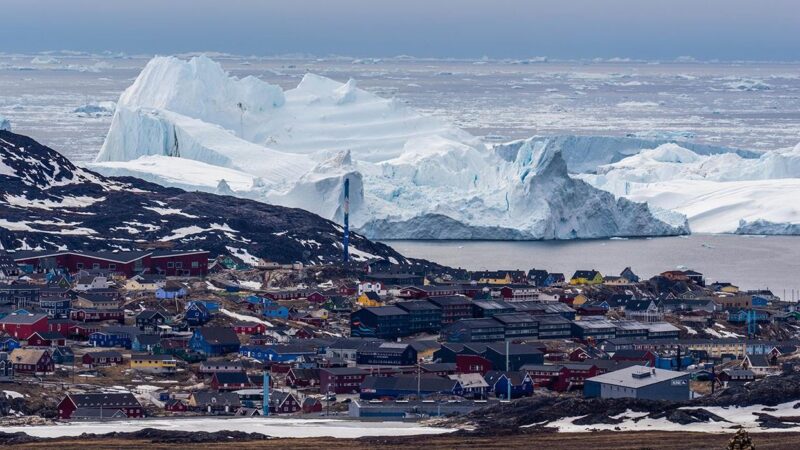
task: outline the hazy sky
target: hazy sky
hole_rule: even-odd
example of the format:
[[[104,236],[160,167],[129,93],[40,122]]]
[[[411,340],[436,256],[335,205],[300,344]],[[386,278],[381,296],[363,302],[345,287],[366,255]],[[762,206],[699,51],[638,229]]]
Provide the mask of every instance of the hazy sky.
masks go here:
[[[191,51],[212,51],[263,55],[302,53],[318,55],[389,56],[401,54],[442,57],[500,57],[523,58],[535,56],[562,58],[625,57],[652,59],[690,56],[703,59],[800,60],[800,0],[789,0],[357,0],[0,0],[0,52],[28,52],[59,49],[164,54]]]

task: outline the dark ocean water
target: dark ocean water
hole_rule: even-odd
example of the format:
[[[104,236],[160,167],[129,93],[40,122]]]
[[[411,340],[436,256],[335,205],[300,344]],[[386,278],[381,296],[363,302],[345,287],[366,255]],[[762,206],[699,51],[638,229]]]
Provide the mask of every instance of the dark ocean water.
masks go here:
[[[694,235],[683,237],[671,237],[647,239],[566,241],[385,241],[406,256],[424,258],[446,265],[474,270],[483,269],[527,269],[535,268],[564,273],[568,278],[575,269],[596,269],[605,275],[617,275],[629,265],[640,277],[649,277],[664,271],[679,268],[690,268],[704,273],[708,281],[728,281],[744,289],[769,288],[776,294],[788,300],[800,300],[800,237],[782,236],[760,237],[729,235]]]

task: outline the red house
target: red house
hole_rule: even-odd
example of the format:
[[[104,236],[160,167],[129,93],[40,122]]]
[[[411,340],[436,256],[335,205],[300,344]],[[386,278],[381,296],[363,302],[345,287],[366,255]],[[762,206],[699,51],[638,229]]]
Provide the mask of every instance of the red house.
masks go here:
[[[322,412],[322,404],[318,398],[308,397],[303,400],[302,406],[302,411],[307,414],[314,413],[318,413]]]
[[[45,374],[54,372],[54,362],[49,351],[45,349],[24,348],[15,348],[8,357],[11,362],[16,374]]]
[[[75,336],[81,338],[88,338],[91,334],[95,332],[100,331],[101,328],[97,325],[93,325],[84,323],[70,325],[69,330],[69,336]]]
[[[291,393],[279,391],[273,391],[270,395],[270,404],[269,408],[270,414],[289,414],[301,411],[301,405]]]
[[[35,332],[48,332],[48,316],[45,314],[21,314],[13,313],[0,319],[0,330],[8,334],[13,337],[20,339],[27,339]]]
[[[256,335],[265,333],[267,327],[263,323],[249,322],[239,322],[235,324],[234,323],[233,327],[236,334],[252,335]]]
[[[320,383],[320,370],[312,368],[299,368],[295,367],[290,370],[286,377],[286,385],[295,388],[301,387],[318,386]]]
[[[456,357],[456,367],[457,373],[463,374],[470,373],[479,373],[484,376],[489,371],[493,370],[493,365],[491,361],[478,355],[462,354],[458,354]]]
[[[165,410],[171,412],[184,412],[188,411],[188,405],[184,401],[176,399],[172,399],[165,402]]]
[[[70,337],[71,335],[70,327],[76,323],[72,320],[66,319],[48,319],[48,331],[58,333],[65,337]]]
[[[617,361],[649,362],[649,367],[655,367],[656,354],[648,350],[625,349],[616,351],[611,358],[612,360]]]
[[[329,368],[319,368],[320,388],[321,392],[325,393],[348,394],[359,392],[361,384],[370,372],[365,369],[354,367],[333,367]]]
[[[328,298],[327,296],[317,291],[313,291],[307,295],[306,299],[308,302],[320,304],[325,302],[329,299]]]
[[[90,309],[86,308],[84,309],[73,309],[70,313],[70,319],[79,322],[91,322],[112,321],[116,321],[121,324],[124,324],[124,311],[120,309],[105,310],[97,309]]]
[[[47,331],[48,332],[34,332],[27,340],[28,346],[41,347],[62,346],[66,346],[66,338],[62,335],[60,333]]]
[[[123,357],[121,353],[117,351],[110,350],[110,351],[89,352],[83,355],[82,360],[83,365],[87,367],[95,367],[117,365],[123,364]]]
[[[212,389],[218,391],[232,391],[249,388],[253,387],[247,374],[243,372],[215,372],[212,376],[210,384]]]
[[[562,392],[577,389],[582,389],[586,379],[600,374],[598,367],[593,364],[579,363],[571,363],[548,365],[523,365],[521,370],[525,370],[531,377],[534,382],[535,387],[545,387],[555,391]]]
[[[83,270],[106,270],[112,272],[121,273],[129,277],[147,270],[151,273],[160,274],[168,276],[206,276],[208,269],[208,252],[199,250],[195,251],[156,250],[152,251],[99,252],[65,251],[48,252],[44,251],[27,251],[15,253],[14,259],[17,264],[29,264],[38,269],[62,268],[74,273]]]
[[[95,393],[91,394],[67,394],[65,398],[59,403],[58,408],[59,418],[63,420],[71,419],[74,416],[86,417],[88,415],[94,415],[99,418],[104,417],[116,417],[139,418],[144,417],[144,410],[138,400],[131,393]]]

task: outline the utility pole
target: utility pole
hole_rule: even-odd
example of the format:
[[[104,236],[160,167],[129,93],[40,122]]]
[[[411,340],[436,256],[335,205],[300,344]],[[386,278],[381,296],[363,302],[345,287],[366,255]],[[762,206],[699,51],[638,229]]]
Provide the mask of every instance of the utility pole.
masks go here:
[[[330,387],[330,383],[329,383],[326,388],[326,417],[330,415],[330,398],[331,394]]]
[[[506,366],[507,388],[507,399],[510,403],[511,397],[511,384],[510,363],[509,340],[506,340]]]
[[[420,400],[421,392],[421,367],[418,361],[417,366],[417,398],[418,402]]]

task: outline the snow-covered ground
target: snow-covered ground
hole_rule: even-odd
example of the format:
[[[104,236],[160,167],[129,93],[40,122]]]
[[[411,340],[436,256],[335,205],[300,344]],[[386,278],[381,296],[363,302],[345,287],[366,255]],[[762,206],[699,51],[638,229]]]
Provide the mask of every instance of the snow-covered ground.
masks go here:
[[[763,428],[759,426],[757,413],[763,413],[778,417],[797,417],[797,409],[793,408],[799,402],[793,401],[770,407],[762,405],[755,405],[747,407],[703,407],[707,411],[720,417],[726,421],[714,421],[683,424],[672,422],[664,418],[656,419],[642,417],[646,414],[629,411],[627,413],[614,417],[625,419],[619,424],[603,424],[577,425],[572,422],[584,416],[567,417],[546,424],[547,427],[557,428],[561,432],[586,432],[596,430],[638,431],[674,431],[689,432],[730,433],[731,427],[740,426],[751,431],[792,432],[800,432],[800,425],[784,428]],[[684,409],[690,410],[699,408],[689,407]],[[531,426],[542,424],[531,424]]]
[[[166,430],[195,431],[215,432],[220,431],[238,431],[263,434],[280,438],[322,437],[345,438],[356,438],[368,436],[400,436],[441,434],[453,431],[449,429],[427,427],[412,423],[392,422],[363,422],[346,420],[275,418],[231,418],[155,419],[103,422],[80,422],[41,426],[4,427],[3,431],[8,433],[23,432],[32,436],[48,437],[78,436],[84,433],[105,434],[115,432],[131,432],[147,428]]]

